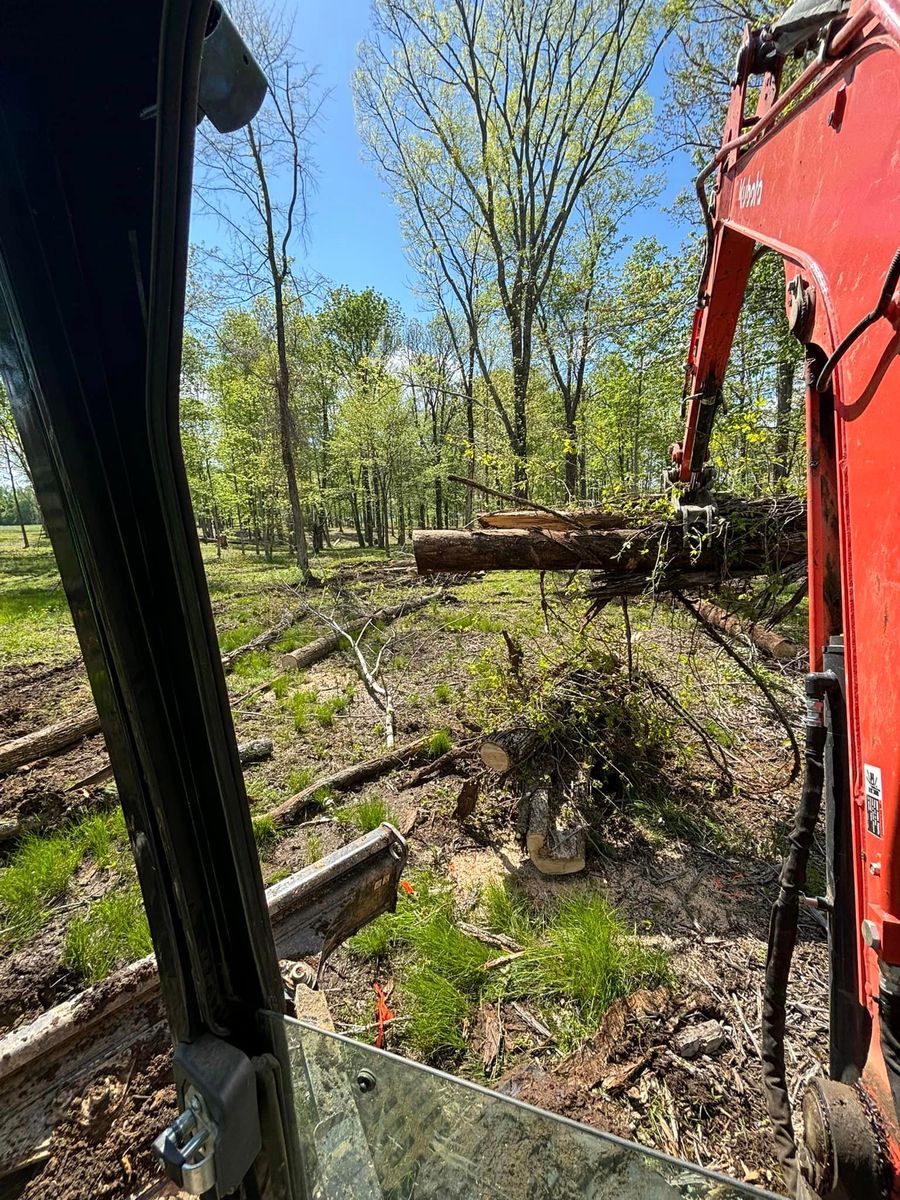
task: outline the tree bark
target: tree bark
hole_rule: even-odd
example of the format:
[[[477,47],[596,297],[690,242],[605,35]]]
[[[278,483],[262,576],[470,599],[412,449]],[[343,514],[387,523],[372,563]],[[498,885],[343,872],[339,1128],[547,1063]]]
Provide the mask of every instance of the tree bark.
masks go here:
[[[505,774],[530,757],[541,741],[535,730],[522,726],[498,731],[483,740],[479,748],[479,754],[484,764],[492,771],[498,774]]]
[[[4,439],[4,447],[8,472],[17,519],[21,531],[23,542],[23,548],[29,548],[29,541],[22,513],[17,489],[11,463],[8,445]]]
[[[0,773],[8,772],[35,760],[55,754],[71,746],[85,737],[98,733],[101,729],[100,719],[95,708],[91,706],[72,715],[59,722],[10,741],[0,746]]]
[[[669,539],[665,531],[615,530],[492,529],[486,530],[414,531],[413,548],[419,574],[485,570],[547,570],[600,569],[610,576],[642,574],[649,582],[664,550],[665,571],[708,571],[727,564],[727,572],[764,573],[801,561],[806,555],[806,533],[795,529],[784,531],[777,543],[743,534],[739,546],[729,545],[726,558],[708,544],[694,554],[681,543],[681,530],[668,526]]]
[[[290,407],[290,365],[288,359],[284,302],[284,284],[288,274],[288,262],[279,262],[275,239],[274,219],[267,174],[251,122],[247,127],[247,136],[254,162],[263,204],[266,245],[266,256],[272,282],[276,332],[277,367],[276,390],[281,455],[286,477],[296,561],[304,580],[309,576],[308,551],[296,472],[293,443],[293,422]]]
[[[724,574],[771,573],[806,559],[805,505],[791,496],[750,501],[721,497],[712,533],[694,532],[688,541],[681,519],[652,520],[638,527],[639,514],[608,514],[619,522],[619,528],[579,528],[560,527],[560,520],[547,513],[540,528],[484,528],[472,530],[416,531],[413,535],[413,548],[419,572],[528,569],[541,570],[597,569],[607,577],[641,576],[657,584],[668,572],[718,572]]]
[[[772,469],[772,480],[776,487],[781,488],[789,472],[790,446],[790,423],[795,373],[795,364],[790,358],[785,358],[778,362],[777,371],[775,429],[775,439]]]
[[[746,638],[764,654],[779,661],[793,661],[803,652],[800,647],[776,631],[759,623],[744,619],[713,604],[705,601],[699,601],[697,607],[704,619],[710,624],[736,638]]]
[[[428,754],[432,735],[426,735],[414,741],[395,748],[376,758],[341,769],[311,784],[283,803],[267,813],[277,825],[289,825],[302,816],[324,789],[342,792],[347,791]]]
[[[557,828],[549,795],[546,789],[538,789],[527,798],[528,812],[528,823],[526,835],[526,845],[531,861],[541,873],[549,875],[565,875],[579,872],[585,868],[585,830],[578,826],[561,830]]]
[[[587,509],[578,511],[566,511],[561,513],[560,518],[555,518],[545,511],[531,510],[515,510],[491,512],[479,514],[477,521],[480,527],[490,529],[547,529],[564,530],[572,528],[573,523],[586,529],[621,529],[623,522],[622,514],[614,513],[601,509]]]

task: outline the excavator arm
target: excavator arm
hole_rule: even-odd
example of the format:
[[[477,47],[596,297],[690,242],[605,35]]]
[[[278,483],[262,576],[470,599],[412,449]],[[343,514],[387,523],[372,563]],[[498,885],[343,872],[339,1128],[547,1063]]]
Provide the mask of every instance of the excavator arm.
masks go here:
[[[779,254],[785,263],[787,317],[805,350],[810,612],[806,782],[772,920],[763,1039],[764,1075],[779,1155],[799,1196],[898,1196],[900,1096],[900,490],[900,252],[900,1],[854,0],[847,6],[805,3],[814,11],[804,30],[795,7],[770,31],[747,30],[736,66],[722,147],[697,182],[709,236],[686,368],[683,440],[672,448],[671,481],[690,498],[708,486],[711,433],[748,278],[760,246]],[[784,1075],[785,992],[808,853],[819,805],[824,809],[829,893],[818,901],[829,917],[831,969],[831,1078],[810,1087],[804,1102],[804,1144],[797,1152]],[[781,86],[786,50],[811,37],[815,56],[789,86]],[[747,111],[752,79],[762,76],[754,113]]]

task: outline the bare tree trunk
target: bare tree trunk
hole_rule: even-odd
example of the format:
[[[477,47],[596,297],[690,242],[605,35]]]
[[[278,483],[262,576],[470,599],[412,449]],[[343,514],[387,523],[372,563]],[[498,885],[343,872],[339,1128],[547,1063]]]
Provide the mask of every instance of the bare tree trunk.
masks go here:
[[[21,531],[23,542],[23,548],[29,548],[29,541],[22,513],[19,499],[11,464],[8,445],[4,439],[4,447],[9,478],[19,526]]]
[[[564,462],[564,478],[567,501],[573,501],[578,493],[579,461],[577,442],[577,431],[574,419],[567,417],[566,426],[566,446]]]
[[[789,472],[790,446],[791,436],[790,423],[795,373],[795,364],[787,357],[778,362],[777,371],[775,437],[774,452],[772,467],[772,483],[779,490],[783,490],[785,480]]]
[[[276,391],[281,455],[286,477],[296,561],[304,580],[309,577],[309,562],[302,507],[298,488],[293,445],[293,423],[290,408],[290,367],[287,350],[285,323],[284,284],[289,267],[282,254],[280,263],[276,246],[273,213],[269,191],[267,174],[251,123],[247,128],[247,135],[259,182],[265,222],[266,254],[272,282],[276,331],[277,369]]]
[[[361,472],[361,478],[363,493],[364,509],[365,545],[374,546],[374,527],[372,494],[368,467],[362,467]]]
[[[475,461],[475,432],[474,387],[475,352],[473,346],[470,349],[465,391],[466,399],[465,403],[466,411],[466,431],[468,450],[468,478],[474,481],[476,468]],[[463,524],[467,525],[471,523],[473,512],[473,489],[466,489],[464,504]]]

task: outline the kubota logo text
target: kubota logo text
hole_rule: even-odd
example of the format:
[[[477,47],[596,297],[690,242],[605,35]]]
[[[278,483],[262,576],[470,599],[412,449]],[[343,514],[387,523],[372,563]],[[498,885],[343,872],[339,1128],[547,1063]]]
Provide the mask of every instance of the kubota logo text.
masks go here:
[[[761,203],[763,188],[763,179],[758,175],[754,181],[744,180],[740,183],[739,192],[739,207],[743,208],[756,206]]]

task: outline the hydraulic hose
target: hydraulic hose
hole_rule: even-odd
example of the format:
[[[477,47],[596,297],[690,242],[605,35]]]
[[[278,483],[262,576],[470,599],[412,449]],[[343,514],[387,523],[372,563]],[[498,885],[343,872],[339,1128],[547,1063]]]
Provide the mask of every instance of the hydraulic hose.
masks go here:
[[[784,1042],[787,992],[792,960],[797,938],[801,892],[805,885],[808,860],[824,791],[826,737],[825,696],[837,687],[837,677],[830,672],[808,674],[806,681],[805,758],[804,781],[786,856],[781,871],[779,892],[770,916],[761,1035],[762,1074],[768,1112],[773,1125],[776,1154],[782,1166],[788,1195],[796,1195],[798,1181],[795,1140],[786,1075]]]

